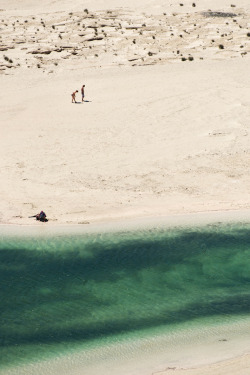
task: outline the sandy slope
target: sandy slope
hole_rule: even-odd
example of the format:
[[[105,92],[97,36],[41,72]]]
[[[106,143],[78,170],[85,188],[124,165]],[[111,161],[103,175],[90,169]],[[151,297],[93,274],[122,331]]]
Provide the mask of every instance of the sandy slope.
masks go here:
[[[1,192],[0,213],[2,222],[19,223],[34,223],[27,217],[42,209],[46,211],[51,221],[76,223],[88,221],[147,215],[163,215],[211,210],[248,209],[250,205],[249,194],[249,138],[248,121],[250,113],[248,59],[221,61],[186,62],[159,66],[93,69],[59,70],[54,75],[39,71],[18,71],[13,75],[1,77],[2,90],[1,94]],[[86,99],[90,101],[83,104],[71,104],[71,92],[76,88],[80,89],[82,83],[86,83]]]

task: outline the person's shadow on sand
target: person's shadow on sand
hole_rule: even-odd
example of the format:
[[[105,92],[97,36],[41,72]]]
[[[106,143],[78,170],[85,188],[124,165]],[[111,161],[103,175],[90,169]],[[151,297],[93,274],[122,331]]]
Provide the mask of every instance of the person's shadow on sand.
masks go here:
[[[78,104],[91,103],[92,101],[85,100],[84,102],[76,102],[73,104]]]

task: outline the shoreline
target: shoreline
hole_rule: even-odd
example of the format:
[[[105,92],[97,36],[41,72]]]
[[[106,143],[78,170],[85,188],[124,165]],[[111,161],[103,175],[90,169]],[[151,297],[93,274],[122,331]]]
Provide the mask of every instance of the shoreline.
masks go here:
[[[47,223],[36,222],[31,224],[20,224],[0,223],[0,235],[28,235],[29,233],[43,235],[51,235],[68,234],[66,235],[82,234],[101,233],[106,232],[108,233],[124,231],[150,230],[162,228],[175,228],[201,227],[203,226],[217,224],[250,223],[250,210],[225,210],[221,211],[207,211],[192,213],[176,214],[156,216],[145,216],[141,217],[112,219],[108,221],[85,222],[81,224]]]
[[[101,373],[105,375],[131,375],[167,375],[171,374],[184,375],[234,375],[237,367],[239,375],[248,375],[250,366],[250,353],[248,348],[249,340],[247,333],[247,327],[249,323],[249,318],[239,320],[230,318],[226,323],[222,322],[222,316],[220,320],[214,323],[207,321],[204,326],[200,321],[197,326],[193,320],[168,332],[163,330],[159,327],[158,332],[153,334],[149,332],[142,334],[139,338],[135,336],[125,337],[120,336],[117,341],[110,341],[105,339],[96,345],[92,343],[89,347],[76,348],[69,352],[38,360],[35,362],[31,361],[20,365],[0,369],[0,375],[22,375],[31,374],[44,375],[45,373],[57,375],[81,375],[83,367],[86,374],[92,375]]]

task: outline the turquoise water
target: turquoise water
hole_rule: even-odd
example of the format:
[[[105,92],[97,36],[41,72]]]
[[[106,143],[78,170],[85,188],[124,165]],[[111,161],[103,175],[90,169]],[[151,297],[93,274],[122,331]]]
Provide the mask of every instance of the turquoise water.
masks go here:
[[[0,320],[0,368],[16,365],[73,351],[79,348],[98,346],[101,341],[115,342],[118,337],[143,337],[148,332],[152,333],[163,328],[170,331],[182,324],[205,324],[211,317],[215,320],[241,319],[250,313],[250,225],[221,225],[217,224],[200,228],[142,230],[135,232],[129,232],[40,237],[2,237],[0,244],[0,299],[1,303]]]

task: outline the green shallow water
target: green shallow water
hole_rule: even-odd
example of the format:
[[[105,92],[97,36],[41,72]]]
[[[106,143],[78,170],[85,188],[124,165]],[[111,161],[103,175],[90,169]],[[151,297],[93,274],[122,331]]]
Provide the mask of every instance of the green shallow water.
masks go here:
[[[2,236],[0,246],[0,299],[1,303],[0,320],[0,367],[4,368],[73,351],[79,348],[97,347],[101,342],[115,342],[120,338],[143,337],[148,334],[152,335],[163,330],[172,332],[181,325],[211,324],[211,318],[216,322],[245,319],[250,313],[250,225],[240,225],[212,225],[201,228],[186,229],[159,229],[129,232],[40,237],[18,237]]]

